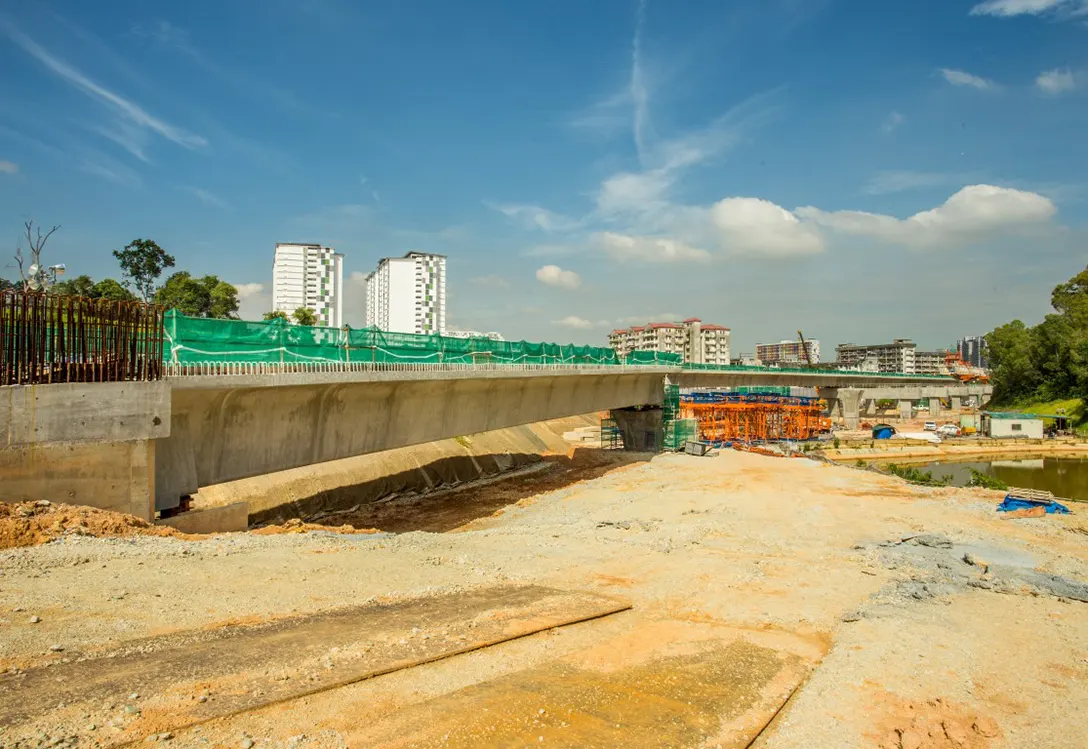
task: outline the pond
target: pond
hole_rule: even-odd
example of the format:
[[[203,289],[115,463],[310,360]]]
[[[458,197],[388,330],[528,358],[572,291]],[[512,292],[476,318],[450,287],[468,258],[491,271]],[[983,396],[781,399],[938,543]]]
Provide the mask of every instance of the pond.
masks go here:
[[[971,477],[970,468],[998,478],[1010,486],[1046,490],[1059,497],[1088,500],[1088,459],[1078,458],[1018,457],[1017,458],[964,462],[938,461],[921,465],[911,464],[921,470],[930,472],[936,477],[951,475],[955,486],[966,486]]]

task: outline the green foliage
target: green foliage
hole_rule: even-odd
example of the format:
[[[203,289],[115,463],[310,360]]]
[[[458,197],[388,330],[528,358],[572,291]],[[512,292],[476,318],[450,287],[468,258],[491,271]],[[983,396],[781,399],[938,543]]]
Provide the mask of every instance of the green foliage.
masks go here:
[[[276,310],[264,313],[262,320],[269,321],[277,319],[281,319],[288,322],[288,315],[284,311],[280,310]]]
[[[862,459],[858,458],[856,462],[856,467],[861,468],[866,468],[868,465],[866,461]]]
[[[312,309],[308,308],[300,307],[293,312],[292,317],[296,324],[304,326],[314,326],[317,322],[316,312]]]
[[[951,483],[952,477],[948,475],[936,478],[929,472],[922,471],[916,468],[907,466],[902,466],[892,463],[885,466],[888,472],[905,480],[911,483],[916,484],[932,486],[946,486]]]
[[[1055,311],[1034,327],[1027,327],[1019,319],[1000,326],[986,336],[986,340],[994,387],[993,403],[1006,404],[1026,400],[1048,400],[1088,396],[1088,267],[1066,282],[1054,288],[1050,302]]]
[[[876,407],[881,410],[891,409],[895,407],[898,402],[893,399],[878,399],[876,402]]]
[[[457,443],[464,448],[468,449],[472,446],[471,440],[467,437],[463,436],[459,436],[454,438]]]
[[[0,291],[8,289],[16,288],[16,284],[13,283],[2,277],[0,277]]]
[[[143,300],[150,301],[155,291],[155,283],[164,270],[175,265],[175,258],[168,254],[152,240],[142,239],[135,239],[122,250],[114,250],[113,255],[119,262],[128,287],[134,287]]]
[[[99,298],[112,300],[125,301],[136,300],[135,295],[125,288],[116,280],[107,278],[96,283],[88,275],[81,275],[71,279],[55,284],[50,288],[50,293],[60,295],[76,296],[95,299]]]
[[[138,298],[115,279],[107,278],[96,283],[92,290],[94,297],[98,298],[121,301],[132,301]]]
[[[971,476],[968,486],[999,490],[1008,490],[1008,485],[998,478],[979,471],[973,468],[969,468]]]
[[[838,437],[834,437],[833,440],[833,448],[837,450],[838,449],[840,448],[840,440]]]
[[[238,308],[237,289],[232,285],[220,280],[217,276],[207,275],[199,279],[194,278],[187,272],[182,271],[171,275],[155,295],[155,302],[169,309],[176,309],[182,314],[193,317],[237,319],[236,313]]]

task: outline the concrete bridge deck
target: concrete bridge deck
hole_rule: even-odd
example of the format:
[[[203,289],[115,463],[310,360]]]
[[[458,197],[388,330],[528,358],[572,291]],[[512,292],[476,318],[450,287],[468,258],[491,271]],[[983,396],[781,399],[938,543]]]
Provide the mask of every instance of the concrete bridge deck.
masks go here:
[[[182,497],[196,493],[200,487],[331,460],[584,413],[662,402],[665,380],[684,387],[724,387],[748,385],[794,385],[815,387],[850,420],[869,391],[895,399],[973,394],[972,386],[920,376],[743,368],[691,369],[675,366],[354,364],[331,366],[293,366],[287,372],[268,365],[199,365],[158,381],[0,387],[0,499],[45,499],[90,505],[151,518],[155,512],[177,507]]]

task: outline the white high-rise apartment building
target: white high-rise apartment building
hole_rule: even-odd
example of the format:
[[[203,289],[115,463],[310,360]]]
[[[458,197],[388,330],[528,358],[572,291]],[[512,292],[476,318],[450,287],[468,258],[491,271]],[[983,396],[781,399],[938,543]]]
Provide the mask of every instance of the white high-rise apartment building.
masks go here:
[[[446,331],[446,256],[409,251],[403,258],[385,258],[379,261],[378,267],[366,277],[367,303],[367,326],[391,332],[444,335]]]
[[[343,323],[343,287],[342,274],[343,256],[332,248],[314,244],[288,243],[277,243],[274,256],[272,305],[274,311],[281,311],[290,316],[299,307],[313,309],[320,325],[339,328]]]
[[[612,331],[608,336],[609,344],[620,356],[625,356],[633,351],[651,351],[680,354],[685,362],[730,365],[730,329],[723,326],[703,323],[699,318],[689,318],[681,323],[651,322],[644,326],[634,326],[628,329]]]

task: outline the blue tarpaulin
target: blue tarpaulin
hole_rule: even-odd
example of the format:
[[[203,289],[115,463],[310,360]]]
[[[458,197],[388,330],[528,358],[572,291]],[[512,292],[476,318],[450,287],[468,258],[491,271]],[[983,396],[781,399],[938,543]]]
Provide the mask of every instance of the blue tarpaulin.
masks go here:
[[[996,509],[1003,512],[1030,509],[1036,507],[1045,507],[1047,514],[1070,514],[1070,510],[1065,506],[1053,500],[1043,501],[1034,501],[1012,497],[1011,495],[1007,495],[1003,501]]]

